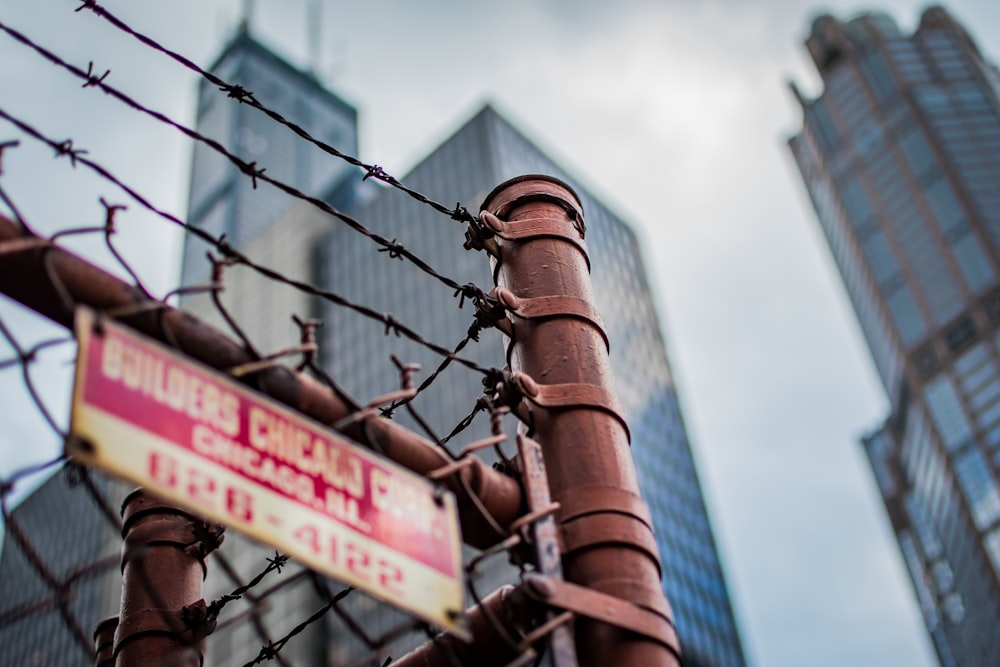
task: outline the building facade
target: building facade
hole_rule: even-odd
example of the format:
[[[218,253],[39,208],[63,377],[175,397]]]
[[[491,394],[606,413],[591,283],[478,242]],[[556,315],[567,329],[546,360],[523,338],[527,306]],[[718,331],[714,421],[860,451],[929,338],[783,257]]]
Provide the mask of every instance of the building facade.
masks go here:
[[[205,79],[199,81],[196,130],[220,143],[248,163],[260,162],[270,177],[310,194],[331,198],[341,207],[347,204],[344,193],[330,192],[352,168],[345,162],[332,158],[314,146],[297,138],[293,132],[247,104],[239,104]],[[249,90],[261,104],[304,129],[310,135],[349,154],[357,154],[357,113],[354,107],[322,85],[314,76],[289,64],[251,36],[245,23],[209,69],[223,80]],[[207,145],[195,142],[192,159],[187,222],[217,237],[224,234],[233,247],[246,248],[275,222],[296,201],[269,184],[248,179],[233,162]],[[189,286],[208,282],[211,267],[205,260],[206,245],[189,235],[184,241],[182,283]]]
[[[1000,491],[997,474],[1000,453],[1000,73],[983,56],[965,29],[943,8],[926,9],[912,34],[904,34],[890,17],[874,12],[844,22],[825,15],[814,21],[806,46],[823,80],[822,94],[811,99],[796,91],[804,116],[802,130],[789,143],[892,407],[887,421],[863,442],[938,658],[944,667],[994,665],[1000,652]]]

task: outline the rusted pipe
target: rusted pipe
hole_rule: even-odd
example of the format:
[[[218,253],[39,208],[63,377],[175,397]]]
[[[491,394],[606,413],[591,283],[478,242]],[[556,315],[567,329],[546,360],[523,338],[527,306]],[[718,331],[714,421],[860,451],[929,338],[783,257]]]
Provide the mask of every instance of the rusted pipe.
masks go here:
[[[457,664],[481,667],[505,667],[525,652],[521,644],[532,624],[532,620],[539,612],[539,607],[514,586],[503,586],[466,612],[473,640],[469,643],[449,633],[443,633],[392,663],[393,667],[453,667]]]
[[[139,667],[149,665],[163,665],[173,667],[201,667],[204,651],[203,640],[214,628],[214,621],[206,621],[206,607],[201,591],[206,572],[206,558],[221,542],[222,526],[204,522],[181,509],[163,502],[138,489],[130,494],[123,503],[122,593],[119,623],[115,631],[114,652],[116,667]]]
[[[0,292],[65,327],[72,328],[73,305],[83,304],[112,314],[117,320],[215,369],[226,370],[254,361],[241,345],[186,312],[149,300],[140,290],[44,239],[28,236],[19,225],[0,215]],[[491,546],[507,535],[499,535],[481,515],[466,486],[501,527],[507,528],[523,511],[523,494],[517,482],[475,459],[460,471],[461,480],[454,476],[442,480],[457,496],[464,541],[480,549]],[[331,426],[358,412],[358,408],[343,397],[305,374],[277,365],[242,378],[249,385],[321,423]],[[389,420],[371,414],[343,427],[342,432],[412,471],[425,475],[452,462],[430,441]]]
[[[566,184],[546,176],[525,176],[505,182],[488,195],[482,206],[484,226],[494,235],[493,255],[498,297],[511,313],[509,360],[522,401],[521,414],[531,421],[530,432],[542,447],[552,498],[558,504],[565,580],[616,597],[662,617],[667,631],[654,638],[580,616],[576,628],[577,652],[582,666],[679,667],[680,661],[672,615],[661,588],[659,558],[648,509],[640,497],[624,414],[614,394],[604,325],[594,311],[581,202]]]
[[[119,616],[113,616],[104,619],[98,623],[93,634],[95,645],[95,667],[113,667],[114,663],[114,642],[115,634],[119,621]]]

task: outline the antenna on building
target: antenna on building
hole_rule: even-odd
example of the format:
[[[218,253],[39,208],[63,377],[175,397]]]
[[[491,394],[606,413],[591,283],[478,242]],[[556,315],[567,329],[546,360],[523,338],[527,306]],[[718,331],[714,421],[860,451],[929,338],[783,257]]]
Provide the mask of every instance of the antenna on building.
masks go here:
[[[321,0],[308,0],[307,12],[308,66],[313,75],[318,77],[321,64],[321,41],[320,43],[322,24],[322,5]]]
[[[251,25],[254,6],[253,0],[243,0],[242,18],[240,24],[240,31],[244,33],[248,33]]]

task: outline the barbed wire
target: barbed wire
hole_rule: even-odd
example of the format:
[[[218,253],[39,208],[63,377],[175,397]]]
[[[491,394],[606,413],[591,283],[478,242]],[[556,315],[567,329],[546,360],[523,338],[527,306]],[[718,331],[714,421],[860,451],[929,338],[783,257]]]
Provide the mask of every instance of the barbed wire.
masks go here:
[[[203,78],[233,99],[258,110],[277,123],[286,127],[298,136],[328,154],[363,170],[365,180],[370,178],[384,183],[405,193],[411,197],[456,221],[465,223],[474,222],[477,218],[458,202],[452,209],[405,185],[378,165],[366,163],[314,137],[303,128],[257,100],[253,92],[240,85],[227,82],[215,74],[203,69],[187,57],[165,47],[150,37],[135,30],[94,0],[83,0],[75,11],[88,10],[153,50],[161,53]]]
[[[258,181],[270,184],[291,197],[305,202],[317,209],[345,223],[348,227],[373,241],[389,258],[407,260],[426,273],[465,298],[480,298],[485,296],[482,290],[470,283],[463,284],[439,272],[423,259],[394,239],[390,240],[372,231],[359,221],[336,208],[322,199],[308,194],[293,186],[266,174],[266,167],[258,166],[258,162],[248,162],[231,152],[219,142],[196,131],[170,118],[164,114],[151,109],[105,82],[110,73],[109,69],[99,76],[94,74],[92,61],[85,71],[67,62],[49,50],[41,46],[22,33],[0,22],[0,29],[18,42],[30,48],[49,62],[67,71],[84,81],[83,88],[97,88],[131,108],[175,129],[193,141],[203,144],[224,157],[252,182],[253,188],[257,189]]]
[[[358,304],[330,290],[319,288],[311,284],[290,278],[279,272],[254,261],[230,245],[224,237],[216,238],[204,231],[157,207],[135,189],[125,183],[100,164],[86,157],[87,150],[74,147],[72,139],[57,141],[47,136],[26,122],[0,108],[0,118],[4,119],[32,138],[47,145],[55,151],[57,157],[66,157],[72,166],[82,165],[119,188],[143,208],[163,219],[186,230],[217,249],[228,262],[244,266],[267,278],[286,285],[306,294],[317,297],[384,324],[386,336],[390,333],[403,336],[443,357],[451,358],[455,362],[484,375],[496,374],[496,369],[484,367],[469,359],[457,356],[444,346],[429,340],[388,313],[383,313],[362,304]],[[464,296],[461,285],[455,296]],[[481,294],[481,290],[474,288],[476,294]]]

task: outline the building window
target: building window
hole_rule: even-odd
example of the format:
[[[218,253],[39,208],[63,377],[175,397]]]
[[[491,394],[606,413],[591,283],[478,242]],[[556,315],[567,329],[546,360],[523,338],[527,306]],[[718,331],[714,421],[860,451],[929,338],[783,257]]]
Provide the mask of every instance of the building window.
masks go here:
[[[927,327],[908,288],[904,286],[887,299],[889,312],[901,339],[906,346],[914,345],[925,337],[927,333]]]
[[[969,505],[976,525],[981,530],[988,528],[1000,518],[1000,494],[987,461],[978,449],[973,448],[959,456],[956,460],[954,467],[959,486]]]
[[[957,625],[961,623],[965,617],[965,609],[962,597],[959,593],[953,593],[945,598],[943,602],[944,611],[948,619],[952,624]]]
[[[1000,577],[1000,527],[990,532],[985,538],[983,542],[992,566],[995,573]]]
[[[984,311],[991,324],[997,324],[1000,320],[1000,288],[992,292],[982,299],[981,304]]]
[[[978,338],[978,332],[972,319],[972,317],[967,315],[946,329],[943,334],[946,343],[951,351],[957,354],[969,347]]]
[[[956,261],[966,281],[973,292],[980,292],[995,282],[995,275],[994,270],[977,236],[972,234],[967,234],[957,241],[952,243],[952,248]]]
[[[953,451],[970,439],[972,435],[972,429],[960,403],[955,387],[946,376],[941,376],[926,385],[923,396],[935,425],[945,446],[949,451]]]

